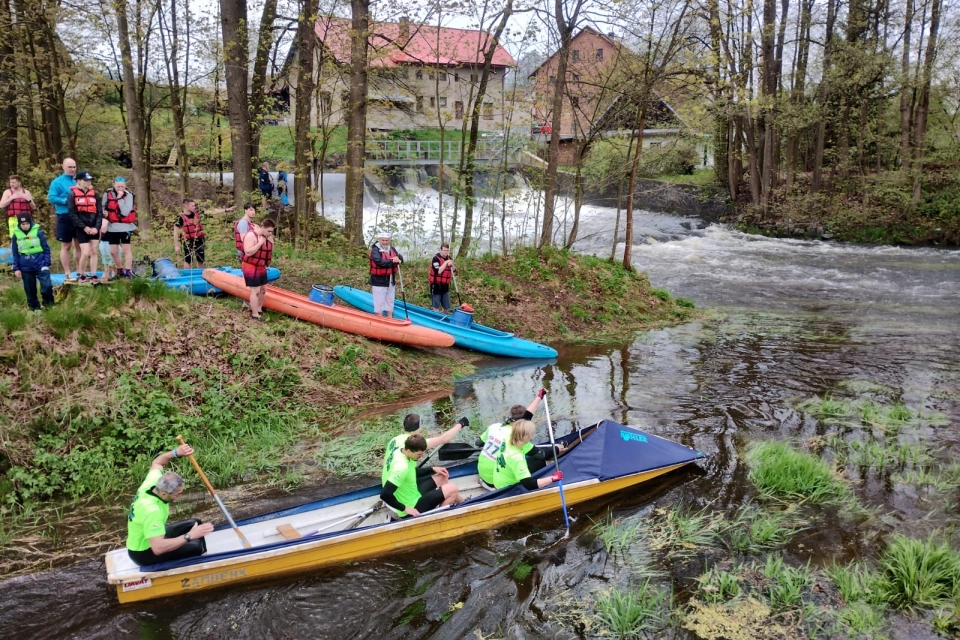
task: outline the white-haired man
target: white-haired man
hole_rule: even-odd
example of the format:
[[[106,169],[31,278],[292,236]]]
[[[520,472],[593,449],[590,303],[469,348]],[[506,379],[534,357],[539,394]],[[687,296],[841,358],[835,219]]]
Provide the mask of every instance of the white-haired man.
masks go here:
[[[379,242],[372,245],[369,253],[370,283],[372,291],[374,314],[378,316],[384,315],[389,318],[393,318],[393,314],[396,286],[396,278],[399,271],[399,266],[403,261],[403,257],[391,244],[391,234],[387,231],[382,231],[379,235]]]
[[[173,450],[162,454],[155,458],[145,479],[139,488],[129,511],[127,547],[130,558],[139,566],[145,566],[202,555],[206,550],[204,537],[212,532],[214,528],[212,524],[193,519],[171,524],[166,523],[169,516],[169,503],[180,497],[184,487],[183,477],[174,472],[163,472],[164,466],[176,458],[190,456],[194,450],[186,443]]]

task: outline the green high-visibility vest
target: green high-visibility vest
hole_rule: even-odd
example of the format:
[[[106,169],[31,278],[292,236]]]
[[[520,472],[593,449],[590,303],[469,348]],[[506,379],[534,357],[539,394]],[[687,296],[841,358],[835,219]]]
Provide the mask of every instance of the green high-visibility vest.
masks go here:
[[[34,224],[30,231],[25,234],[18,226],[14,232],[14,236],[17,241],[17,247],[20,255],[32,255],[44,252],[38,235],[40,230],[38,225]]]

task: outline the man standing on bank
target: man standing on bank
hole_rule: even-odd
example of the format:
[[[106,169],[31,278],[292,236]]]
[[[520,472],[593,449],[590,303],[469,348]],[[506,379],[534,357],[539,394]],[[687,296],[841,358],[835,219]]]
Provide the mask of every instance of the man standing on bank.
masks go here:
[[[70,194],[67,201],[68,216],[74,226],[74,237],[80,246],[80,256],[78,260],[78,283],[99,284],[100,280],[96,274],[101,227],[103,222],[102,206],[92,186],[93,176],[87,171],[79,171],[76,176],[76,184],[70,188]]]
[[[177,219],[173,231],[173,237],[175,253],[179,255],[183,251],[185,262],[193,268],[205,269],[205,235],[201,219],[204,212],[198,209],[196,202],[192,199],[186,197],[183,201],[183,211]],[[211,210],[209,215],[217,215],[235,210],[235,205],[231,207]]]
[[[32,217],[37,208],[31,193],[23,187],[19,176],[12,174],[9,178],[9,187],[0,197],[0,209],[5,209],[8,217],[8,227],[10,238],[12,239],[19,224],[18,218],[19,214],[27,214]]]
[[[260,321],[268,281],[267,270],[272,261],[273,243],[273,235],[276,225],[274,221],[266,218],[261,225],[252,224],[243,241],[243,254],[241,258],[241,268],[246,286],[250,289],[250,299],[251,319]]]
[[[112,188],[106,191],[102,199],[102,207],[104,214],[104,219],[102,225],[102,236],[109,244],[109,250],[120,277],[132,278],[133,258],[131,247],[132,234],[136,229],[136,208],[134,194],[127,190],[126,177],[116,177]],[[123,269],[120,268],[121,262],[120,249],[123,244]]]
[[[428,276],[430,288],[433,311],[450,313],[450,307],[449,286],[453,276],[454,263],[450,256],[448,243],[443,243],[439,251],[433,258]]]
[[[80,256],[80,244],[76,234],[76,229],[68,214],[68,199],[71,194],[70,189],[76,185],[77,162],[68,156],[62,163],[63,173],[51,182],[48,192],[48,202],[54,205],[57,219],[55,233],[56,239],[61,242],[60,261],[64,271],[66,281],[75,281],[71,268],[72,252],[78,261]]]
[[[389,231],[382,231],[379,236],[379,242],[372,245],[369,255],[370,283],[372,291],[374,314],[378,316],[384,315],[389,318],[393,318],[393,313],[396,289],[396,276],[399,270],[399,266],[403,261],[403,257],[390,244],[392,236]]]
[[[127,547],[130,558],[139,566],[144,566],[201,555],[206,552],[205,536],[213,532],[213,525],[192,519],[172,524],[166,524],[169,514],[169,504],[181,496],[184,488],[183,478],[175,472],[163,472],[164,467],[174,459],[190,456],[195,452],[189,444],[182,444],[172,451],[164,453],[155,458],[145,479],[138,489],[128,515],[128,530]]]

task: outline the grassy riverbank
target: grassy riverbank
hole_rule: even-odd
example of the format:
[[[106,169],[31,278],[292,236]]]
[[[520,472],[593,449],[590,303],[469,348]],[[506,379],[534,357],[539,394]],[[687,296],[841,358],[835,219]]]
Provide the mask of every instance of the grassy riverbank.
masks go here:
[[[303,446],[331,433],[347,433],[358,416],[390,402],[452,387],[454,375],[467,372],[476,354],[454,349],[421,349],[397,347],[305,323],[268,311],[266,324],[251,323],[235,298],[201,300],[144,280],[62,291],[57,308],[38,314],[27,312],[22,287],[10,274],[0,275],[0,355],[3,411],[0,420],[0,574],[33,567],[23,549],[24,534],[45,554],[61,543],[56,521],[79,502],[96,505],[104,512],[78,529],[116,532],[124,506],[154,455],[173,446],[180,433],[203,453],[203,467],[215,485],[284,488],[322,479],[309,462],[317,453]],[[686,319],[694,314],[688,303],[651,288],[645,276],[624,270],[620,265],[558,251],[536,252],[523,250],[512,256],[460,262],[461,296],[477,309],[477,320],[544,342],[580,339],[595,340]],[[314,281],[366,286],[366,252],[328,243],[306,254],[279,247],[275,263],[285,274],[278,285],[305,292]],[[229,264],[235,260],[227,220],[209,226],[208,265]],[[410,302],[425,303],[427,261],[406,264],[406,295]],[[140,244],[135,254],[170,255],[169,246]],[[120,542],[116,535],[103,541],[107,546]]]

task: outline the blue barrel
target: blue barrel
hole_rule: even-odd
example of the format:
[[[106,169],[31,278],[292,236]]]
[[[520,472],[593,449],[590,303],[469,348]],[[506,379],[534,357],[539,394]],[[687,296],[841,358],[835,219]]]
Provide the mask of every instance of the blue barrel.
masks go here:
[[[179,277],[180,273],[175,264],[170,260],[165,258],[161,258],[154,261],[153,266],[154,276],[160,278],[170,278]]]
[[[319,284],[314,284],[309,295],[309,299],[313,302],[329,306],[333,306],[334,294],[334,290],[331,286]]]
[[[467,328],[471,326],[473,313],[459,308],[455,308],[450,318],[450,323],[454,325]]]

